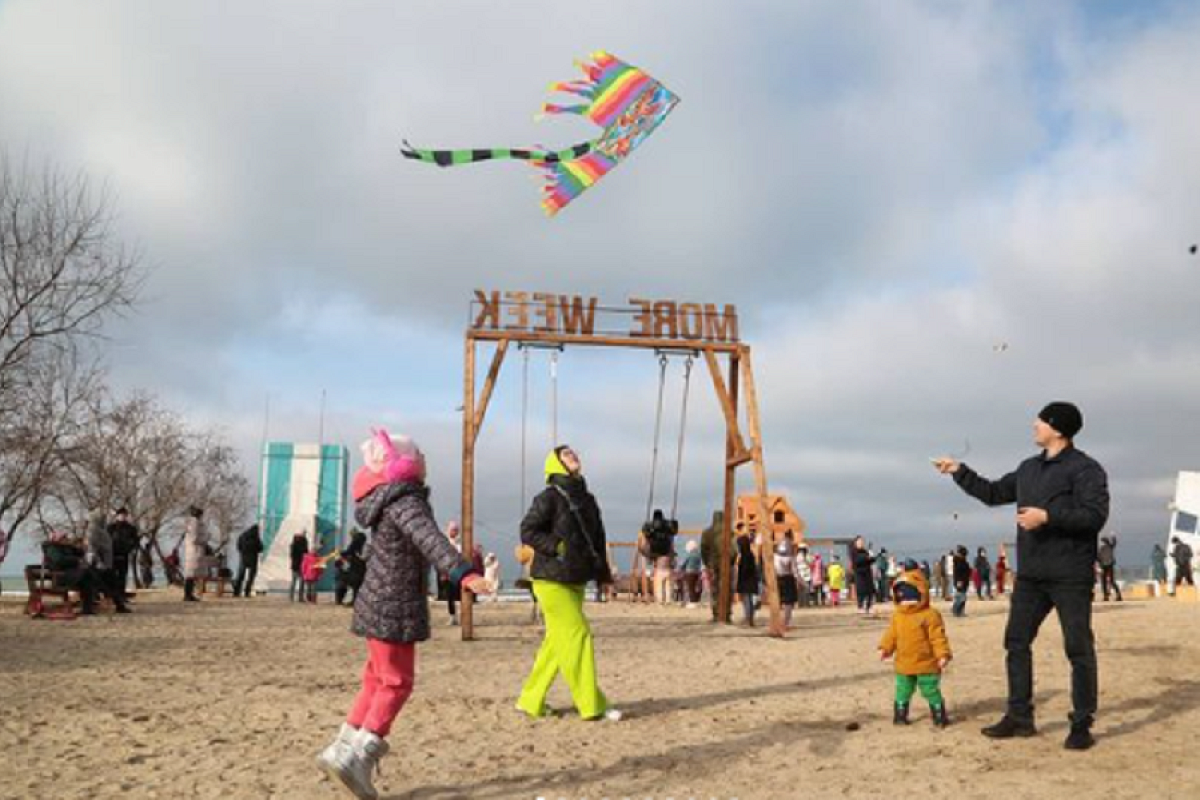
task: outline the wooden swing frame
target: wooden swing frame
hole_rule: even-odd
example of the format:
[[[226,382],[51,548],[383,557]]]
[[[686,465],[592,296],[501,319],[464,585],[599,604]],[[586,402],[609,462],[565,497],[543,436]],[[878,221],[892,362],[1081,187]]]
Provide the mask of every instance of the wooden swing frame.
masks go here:
[[[532,327],[485,327],[476,322],[468,326],[465,336],[462,436],[462,503],[460,525],[464,554],[474,553],[475,478],[476,446],[504,359],[511,345],[572,346],[606,347],[680,352],[690,351],[703,356],[726,423],[726,455],[724,473],[724,524],[720,542],[720,563],[727,566],[720,573],[718,620],[729,624],[732,589],[731,563],[737,468],[751,462],[762,519],[769,519],[767,478],[763,458],[761,424],[750,347],[739,341],[715,341],[696,338],[685,339],[642,335],[617,335],[568,332]],[[771,618],[767,634],[778,637],[785,635],[773,559],[773,543],[769,529],[763,532],[758,554],[764,572]],[[480,392],[476,396],[477,350],[484,342],[496,345]],[[461,616],[462,640],[474,640],[473,594],[463,592]],[[744,401],[748,447],[739,420],[739,404]],[[722,357],[726,358],[726,371],[719,364]]]

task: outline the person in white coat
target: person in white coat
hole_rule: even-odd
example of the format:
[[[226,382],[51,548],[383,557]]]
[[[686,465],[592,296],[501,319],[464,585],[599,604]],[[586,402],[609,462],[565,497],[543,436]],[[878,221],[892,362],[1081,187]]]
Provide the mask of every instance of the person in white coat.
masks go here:
[[[207,548],[208,544],[208,537],[203,520],[203,510],[194,506],[189,509],[184,538],[184,592],[184,600],[193,602],[200,600],[195,594],[195,579],[207,576],[208,562]]]
[[[500,563],[495,553],[488,553],[484,561],[484,566],[485,578],[490,584],[492,588],[491,599],[493,603],[498,601],[498,597],[501,585],[501,572]]]

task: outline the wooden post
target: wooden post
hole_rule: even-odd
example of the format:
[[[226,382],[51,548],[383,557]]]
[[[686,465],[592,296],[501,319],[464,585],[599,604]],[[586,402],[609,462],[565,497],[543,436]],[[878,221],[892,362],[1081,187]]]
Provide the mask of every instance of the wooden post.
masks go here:
[[[736,488],[736,473],[737,465],[733,463],[733,455],[741,446],[736,427],[738,399],[738,387],[739,359],[736,354],[730,354],[728,388],[732,423],[727,419],[727,436],[724,499],[724,517],[720,540],[719,555],[721,569],[718,604],[718,620],[727,624],[731,622],[732,577],[731,560],[733,520]],[[714,376],[720,379],[719,370]],[[715,356],[710,365],[715,364]]]
[[[462,454],[462,510],[460,524],[464,557],[472,558],[474,550],[473,522],[474,518],[474,475],[475,447],[478,432],[475,425],[475,368],[476,340],[469,332],[465,341]],[[469,591],[461,594],[461,629],[463,641],[473,641],[473,597]]]
[[[478,405],[473,418],[473,435],[478,438],[502,363],[511,340],[505,339],[499,342],[496,349],[483,387]]]
[[[767,483],[762,451],[762,438],[757,397],[749,348],[743,345],[741,355],[744,360],[743,380],[745,384],[747,416],[759,506],[759,514],[763,531],[764,541],[759,550],[767,586],[771,617],[768,633],[773,636],[783,637],[785,633],[776,576],[773,562],[774,538],[767,495]]]

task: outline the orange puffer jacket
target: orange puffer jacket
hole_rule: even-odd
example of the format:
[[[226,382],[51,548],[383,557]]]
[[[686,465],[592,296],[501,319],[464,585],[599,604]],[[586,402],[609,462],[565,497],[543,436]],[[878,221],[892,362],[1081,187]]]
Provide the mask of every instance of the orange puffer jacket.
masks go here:
[[[893,587],[894,598],[901,583],[907,583],[919,589],[921,599],[919,603],[902,605],[897,601],[891,623],[880,643],[880,649],[887,655],[894,655],[895,670],[897,674],[910,675],[934,674],[941,672],[937,662],[942,658],[951,659],[951,652],[942,617],[936,609],[930,607],[928,586],[923,573],[919,570],[911,570],[900,574]]]

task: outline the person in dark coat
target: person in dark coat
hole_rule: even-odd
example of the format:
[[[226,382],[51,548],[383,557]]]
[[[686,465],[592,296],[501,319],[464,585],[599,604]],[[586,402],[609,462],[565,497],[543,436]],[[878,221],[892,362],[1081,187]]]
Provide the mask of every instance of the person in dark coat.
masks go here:
[[[1101,571],[1101,583],[1103,600],[1107,602],[1110,598],[1110,593],[1114,593],[1118,602],[1123,601],[1121,590],[1115,579],[1115,570],[1116,566],[1115,551],[1117,544],[1117,539],[1115,535],[1101,537],[1097,558],[1097,562]]]
[[[298,599],[302,602],[304,598],[304,581],[302,569],[304,558],[310,547],[305,531],[300,531],[294,535],[290,546],[289,557],[290,555],[291,581],[289,587],[289,600],[294,602]]]
[[[737,562],[737,577],[736,590],[741,599],[743,610],[743,626],[754,627],[755,601],[759,592],[760,576],[757,559],[750,535],[746,530],[738,530],[738,535],[736,540],[738,557]]]
[[[960,545],[954,550],[952,565],[952,578],[954,593],[954,599],[952,607],[952,612],[955,617],[966,617],[966,609],[972,577],[972,568],[968,559],[968,552],[965,546]]]
[[[545,462],[546,488],[534,498],[520,526],[521,542],[534,550],[530,570],[534,593],[545,620],[545,634],[534,664],[517,701],[517,708],[533,719],[548,714],[545,699],[558,674],[563,676],[581,719],[621,719],[621,712],[612,707],[599,685],[595,663],[594,640],[583,606],[586,584],[593,580],[606,586],[612,583],[605,530],[598,503],[583,478],[581,459],[570,446],[560,445],[549,453]]]
[[[1054,401],[1041,410],[1034,422],[1034,441],[1043,452],[1022,462],[1016,470],[995,481],[987,480],[953,458],[936,459],[934,463],[939,472],[950,475],[963,491],[990,506],[1016,504],[1018,574],[1011,601],[1005,639],[1008,691],[1008,711],[998,723],[982,731],[992,739],[1035,735],[1032,642],[1049,611],[1057,610],[1071,667],[1072,700],[1071,727],[1064,746],[1070,749],[1088,749],[1095,743],[1091,731],[1098,698],[1098,671],[1091,621],[1098,535],[1108,520],[1110,500],[1106,473],[1099,463],[1075,447],[1074,440],[1084,424],[1082,414],[1074,404]]]
[[[335,563],[336,574],[335,579],[335,604],[342,605],[348,592],[352,592],[351,605],[356,601],[366,573],[365,549],[367,544],[367,535],[360,530],[355,530],[352,534],[350,544],[344,549]]]
[[[111,599],[118,613],[132,613],[126,602],[124,587],[118,583],[114,567],[113,545],[105,519],[105,511],[97,510],[90,515],[88,525],[88,553],[87,557],[91,570],[95,573],[98,589]]]
[[[260,556],[264,549],[264,545],[261,538],[259,525],[255,523],[241,533],[236,543],[240,561],[238,571],[233,584],[233,597],[243,596],[248,598],[252,596],[253,586],[257,573]]]
[[[317,757],[318,766],[358,797],[377,797],[372,775],[390,748],[386,740],[394,721],[414,690],[417,644],[430,636],[426,578],[432,565],[476,594],[490,591],[487,581],[476,573],[437,526],[430,504],[423,454],[412,440],[377,431],[374,437],[363,444],[364,466],[355,476],[351,489],[356,502],[355,519],[360,526],[372,531],[372,554],[362,588],[354,607],[351,632],[366,638],[368,657],[362,676],[362,686],[335,740]]]
[[[60,534],[52,533],[42,545],[43,555],[43,562],[46,568],[56,573],[56,588],[75,589],[81,596],[81,613],[85,615],[94,615],[99,588],[99,581],[95,572],[89,568],[86,562],[86,551],[82,543],[71,540]]]
[[[1192,548],[1188,544],[1177,537],[1171,537],[1171,555],[1175,565],[1175,575],[1171,593],[1174,594],[1176,589],[1183,583],[1194,586],[1194,581],[1192,564],[1193,554]]]
[[[976,592],[978,599],[993,599],[992,576],[992,568],[988,558],[986,548],[979,546],[974,564],[974,573],[976,580]]]
[[[865,615],[871,613],[875,592],[875,582],[872,569],[876,559],[869,551],[862,536],[857,536],[854,541],[851,553],[851,564],[859,613]]]
[[[131,560],[138,551],[140,536],[138,529],[130,520],[128,510],[123,507],[116,509],[114,522],[108,526],[109,536],[112,542],[114,582],[121,587],[122,592],[127,591]]]

